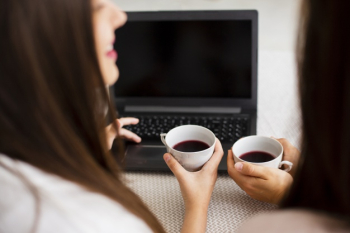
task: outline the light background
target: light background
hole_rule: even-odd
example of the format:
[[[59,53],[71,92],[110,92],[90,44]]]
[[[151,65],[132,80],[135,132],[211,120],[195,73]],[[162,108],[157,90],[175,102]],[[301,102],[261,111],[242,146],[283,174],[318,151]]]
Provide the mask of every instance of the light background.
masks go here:
[[[259,13],[259,40],[258,63],[258,105],[257,134],[266,136],[285,137],[298,147],[300,139],[300,115],[297,94],[297,81],[294,50],[299,14],[298,16],[300,0],[112,0],[125,11],[187,10],[221,10],[256,9]],[[171,173],[143,172],[129,172],[125,174],[129,185],[144,201],[159,220],[168,232],[180,232],[184,213],[184,208],[180,190],[177,181]],[[219,175],[212,197],[208,212],[208,219],[207,232],[235,232],[243,222],[261,212],[274,210],[276,206],[254,200],[245,194],[232,180],[227,174]],[[225,154],[223,159],[227,159]]]
[[[259,13],[259,48],[262,50],[294,51],[295,34],[297,27],[297,22],[299,15],[299,10],[300,0],[113,0],[122,10],[129,11],[147,11],[170,10],[226,10],[249,9],[256,9]]]

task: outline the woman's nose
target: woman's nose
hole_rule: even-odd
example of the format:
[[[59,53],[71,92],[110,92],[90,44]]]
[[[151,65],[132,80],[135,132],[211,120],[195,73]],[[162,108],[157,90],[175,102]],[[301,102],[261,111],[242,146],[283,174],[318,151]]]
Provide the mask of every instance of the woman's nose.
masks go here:
[[[127,19],[127,17],[126,13],[116,6],[114,4],[113,9],[113,25],[115,29],[116,29],[122,26],[126,23]]]

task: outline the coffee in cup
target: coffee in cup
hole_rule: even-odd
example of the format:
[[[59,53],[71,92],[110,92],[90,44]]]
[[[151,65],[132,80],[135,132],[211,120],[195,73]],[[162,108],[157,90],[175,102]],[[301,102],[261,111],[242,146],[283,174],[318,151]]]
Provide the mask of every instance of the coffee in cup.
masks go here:
[[[166,147],[168,152],[188,171],[196,171],[200,169],[211,157],[214,151],[216,140],[214,133],[208,129],[204,127],[195,125],[182,125],[171,130],[167,133],[163,133],[160,135],[163,143]]]

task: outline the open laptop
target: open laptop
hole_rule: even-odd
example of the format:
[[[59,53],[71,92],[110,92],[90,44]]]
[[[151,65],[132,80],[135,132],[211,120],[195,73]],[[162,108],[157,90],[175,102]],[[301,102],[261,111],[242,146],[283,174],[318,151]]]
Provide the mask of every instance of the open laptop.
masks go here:
[[[124,127],[142,136],[141,144],[126,143],[126,153],[125,162],[127,170],[141,170],[170,171],[163,160],[163,154],[167,151],[160,140],[160,133],[166,133],[174,127],[185,124],[203,125],[213,131],[220,140],[226,154],[235,141],[244,136],[256,134],[257,96],[257,56],[258,12],[253,10],[237,10],[233,11],[185,11],[163,12],[128,12],[128,22],[121,28],[116,31],[116,39],[115,48],[120,56],[117,62],[120,72],[120,76],[116,85],[111,90],[120,116],[124,117],[131,116],[139,118],[141,122],[137,125]],[[227,171],[225,156],[219,167],[219,171]]]

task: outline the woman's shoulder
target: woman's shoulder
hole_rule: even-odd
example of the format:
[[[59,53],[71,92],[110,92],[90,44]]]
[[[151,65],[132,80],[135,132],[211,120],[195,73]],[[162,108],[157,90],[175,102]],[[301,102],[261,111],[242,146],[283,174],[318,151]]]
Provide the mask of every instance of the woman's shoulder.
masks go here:
[[[0,185],[1,189],[0,196],[0,232],[30,232],[35,222],[39,225],[36,232],[113,232],[117,229],[127,232],[149,232],[149,229],[145,223],[128,211],[118,203],[101,194],[90,191],[75,183],[41,170],[27,163],[14,160],[4,155],[0,154]],[[21,224],[17,224],[19,220]],[[36,215],[38,218],[36,222]]]
[[[348,227],[345,223],[339,220],[323,214],[305,210],[297,209],[291,210],[279,210],[271,212],[260,214],[248,220],[243,224],[238,232],[240,233],[249,232],[256,232],[263,233],[267,232],[271,233],[276,232],[282,232],[286,233],[291,232],[312,232],[317,233],[336,232],[340,233],[345,232],[349,232],[350,229]]]

